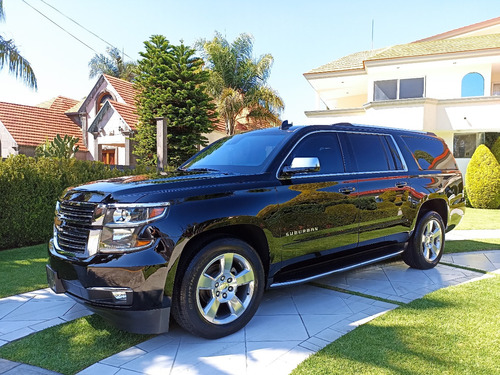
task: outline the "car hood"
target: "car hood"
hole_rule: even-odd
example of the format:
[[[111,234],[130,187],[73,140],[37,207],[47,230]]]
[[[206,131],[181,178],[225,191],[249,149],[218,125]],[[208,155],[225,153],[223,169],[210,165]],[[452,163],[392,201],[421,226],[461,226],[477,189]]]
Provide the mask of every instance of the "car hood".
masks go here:
[[[208,190],[217,190],[221,188],[228,189],[228,185],[242,186],[247,183],[255,183],[259,178],[255,175],[228,174],[215,171],[197,172],[190,172],[181,170],[169,173],[127,176],[92,182],[77,187],[69,188],[65,191],[63,199],[68,200],[101,203],[125,202],[130,203],[138,201],[144,202],[154,200],[158,201],[174,198],[181,196],[196,195],[198,189]]]

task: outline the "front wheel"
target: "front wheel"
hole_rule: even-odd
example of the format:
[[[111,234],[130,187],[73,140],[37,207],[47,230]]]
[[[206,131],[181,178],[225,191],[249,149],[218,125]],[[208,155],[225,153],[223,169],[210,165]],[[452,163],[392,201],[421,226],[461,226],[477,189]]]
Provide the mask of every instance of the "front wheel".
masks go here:
[[[412,237],[409,242],[408,246],[403,253],[402,257],[406,264],[413,268],[422,269],[429,269],[435,267],[439,262],[442,256],[444,250],[445,232],[444,224],[440,215],[434,211],[429,211],[422,216],[417,223],[415,230]]]
[[[194,257],[187,266],[179,283],[174,290],[173,303],[173,313],[175,318],[180,325],[193,334],[212,339],[222,337],[235,332],[244,327],[256,312],[264,291],[264,273],[262,263],[256,251],[247,243],[234,238],[222,238],[205,245]]]

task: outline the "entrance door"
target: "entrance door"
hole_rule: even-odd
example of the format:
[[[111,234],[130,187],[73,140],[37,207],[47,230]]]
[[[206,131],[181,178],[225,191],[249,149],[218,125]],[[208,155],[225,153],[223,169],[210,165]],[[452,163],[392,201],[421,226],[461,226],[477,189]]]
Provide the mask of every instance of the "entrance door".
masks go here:
[[[102,150],[102,161],[106,164],[115,165],[115,150],[113,149],[105,149],[107,150]]]

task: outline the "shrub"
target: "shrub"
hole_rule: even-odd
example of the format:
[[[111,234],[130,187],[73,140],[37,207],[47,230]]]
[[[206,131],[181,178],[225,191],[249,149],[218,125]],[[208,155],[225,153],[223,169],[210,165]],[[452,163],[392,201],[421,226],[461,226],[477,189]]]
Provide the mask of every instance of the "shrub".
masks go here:
[[[33,158],[22,155],[16,155],[0,161],[0,249],[18,247],[45,242],[51,237],[55,204],[57,199],[65,188],[96,180],[130,174],[137,174],[146,170],[121,171],[116,169],[111,169],[105,164],[98,162],[81,161],[73,159],[69,160],[46,158]]]
[[[79,145],[76,145],[80,138],[64,135],[64,138],[61,138],[60,134],[58,134],[52,141],[46,140],[47,141],[36,148],[36,156],[47,157],[62,158],[67,159],[74,158],[79,149]]]
[[[484,145],[480,145],[473,154],[466,171],[466,178],[467,194],[472,206],[476,208],[484,208],[495,209],[500,206],[500,164],[489,149]]]

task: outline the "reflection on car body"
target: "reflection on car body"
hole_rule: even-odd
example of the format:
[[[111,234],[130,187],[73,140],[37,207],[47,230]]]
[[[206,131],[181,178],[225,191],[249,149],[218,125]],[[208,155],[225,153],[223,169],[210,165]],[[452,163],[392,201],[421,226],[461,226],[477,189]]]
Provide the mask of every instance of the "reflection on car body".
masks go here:
[[[134,332],[167,332],[171,313],[182,327],[195,334],[209,338],[221,337],[239,330],[252,318],[266,288],[283,287],[400,255],[409,266],[422,269],[434,267],[442,256],[445,233],[457,225],[464,213],[465,202],[462,177],[444,141],[430,133],[348,124],[336,124],[329,126],[286,126],[240,134],[218,141],[191,158],[175,172],[165,175],[116,178],[69,189],[57,203],[53,238],[49,244],[50,258],[47,270],[49,283],[57,293],[66,293],[108,319],[118,327]]]

